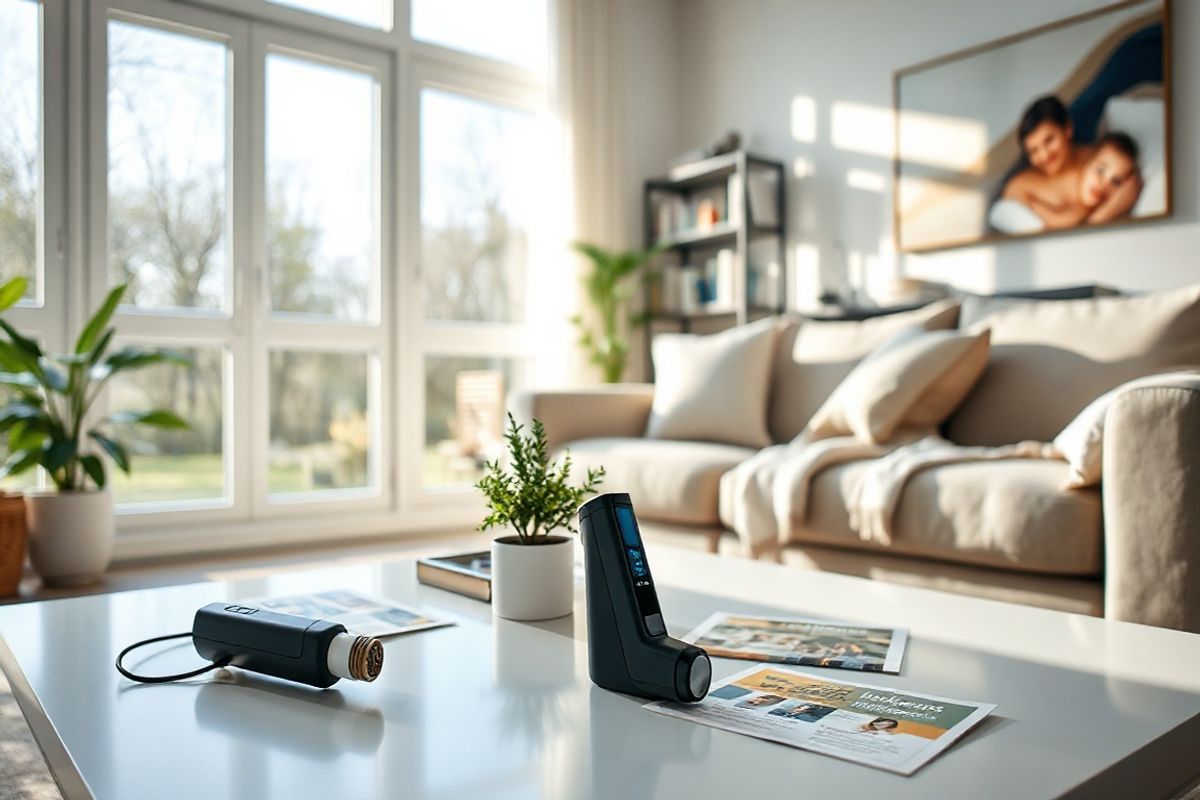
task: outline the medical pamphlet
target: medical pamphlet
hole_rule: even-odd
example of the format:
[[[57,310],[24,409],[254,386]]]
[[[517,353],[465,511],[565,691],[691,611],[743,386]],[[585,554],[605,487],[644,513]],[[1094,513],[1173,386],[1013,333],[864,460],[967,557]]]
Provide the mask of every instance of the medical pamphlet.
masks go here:
[[[898,674],[909,634],[905,629],[861,626],[852,624],[800,618],[773,618],[720,612],[713,614],[683,639],[703,648],[712,656],[808,666],[816,666]]]
[[[704,701],[694,704],[655,702],[644,706],[655,712],[906,775],[922,767],[996,709],[994,704],[951,699],[840,680],[826,680],[786,668],[759,664],[715,684]]]
[[[341,623],[352,633],[366,636],[383,637],[455,624],[450,620],[439,619],[415,609],[385,599],[364,595],[350,590],[336,590],[307,595],[299,595],[240,601],[245,604],[276,612]]]

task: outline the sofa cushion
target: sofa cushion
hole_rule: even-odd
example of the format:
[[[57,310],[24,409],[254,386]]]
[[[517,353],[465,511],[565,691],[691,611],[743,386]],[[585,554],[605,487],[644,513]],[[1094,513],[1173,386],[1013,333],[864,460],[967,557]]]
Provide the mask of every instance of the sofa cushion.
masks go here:
[[[792,540],[887,552],[1025,571],[1069,575],[1098,575],[1101,567],[1101,499],[1097,489],[1065,490],[1069,467],[1061,461],[1014,459],[1000,461],[959,463],[930,468],[916,473],[906,484],[893,516],[893,536],[890,546],[862,540],[853,528],[844,496],[869,461],[857,461],[835,466],[818,473],[811,487],[806,521],[793,523]]]
[[[1049,442],[1091,402],[1104,393],[1132,379],[1175,369],[1200,366],[1200,285],[1135,297],[1103,297],[1080,300],[1027,302],[1017,300],[970,297],[964,302],[960,324],[965,330],[991,329],[992,346],[989,364],[977,385],[947,424],[947,438],[964,445],[997,445],[1029,440]]]
[[[815,414],[807,427],[813,439],[852,435],[864,442],[884,443],[901,427],[935,429],[956,408],[981,374],[987,363],[988,333],[964,334],[953,331],[926,331],[918,326],[897,333],[859,363]]]
[[[771,439],[776,442],[787,442],[799,435],[819,408],[860,361],[885,341],[907,327],[918,325],[928,330],[953,329],[958,322],[959,301],[945,300],[914,310],[857,321],[790,320],[780,331],[772,367],[767,423]]]
[[[646,430],[646,437],[658,439],[699,440],[758,447],[770,444],[766,423],[769,372],[778,328],[775,319],[767,319],[707,336],[670,333],[657,334],[653,339],[652,352],[656,380],[651,411]]]
[[[1170,386],[1197,374],[1196,372],[1180,372],[1154,375],[1128,382],[1098,398],[1089,405],[1055,437],[1053,444],[1071,468],[1067,488],[1080,488],[1100,484],[1102,477],[1103,445],[1105,422],[1108,410],[1118,395],[1127,390],[1157,386]]]
[[[754,453],[753,449],[724,444],[636,438],[595,438],[567,444],[573,461],[573,470],[582,474],[587,468],[603,466],[606,471],[602,491],[628,492],[640,517],[663,522],[700,525],[718,525],[718,485],[722,474]]]

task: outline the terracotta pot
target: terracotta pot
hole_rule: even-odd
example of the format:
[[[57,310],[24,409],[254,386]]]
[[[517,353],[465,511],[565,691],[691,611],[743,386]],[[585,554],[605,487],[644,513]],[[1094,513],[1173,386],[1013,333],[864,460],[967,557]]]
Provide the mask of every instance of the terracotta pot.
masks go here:
[[[0,492],[0,597],[6,597],[14,594],[18,591],[25,557],[27,533],[25,505],[24,497],[18,493]]]
[[[79,586],[97,582],[107,569],[112,557],[115,527],[111,494],[106,489],[63,492],[48,490],[27,492],[26,502],[30,557],[32,565],[48,586]]]
[[[496,538],[492,543],[492,606],[495,614],[506,619],[522,621],[540,620],[561,617],[572,613],[574,600],[574,542],[570,537],[551,535],[537,538],[534,544],[523,544],[517,535]]]

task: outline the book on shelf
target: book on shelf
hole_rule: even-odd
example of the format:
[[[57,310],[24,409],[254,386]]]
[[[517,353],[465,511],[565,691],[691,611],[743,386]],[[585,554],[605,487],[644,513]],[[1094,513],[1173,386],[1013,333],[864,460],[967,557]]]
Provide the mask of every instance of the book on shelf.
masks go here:
[[[471,553],[419,559],[417,563],[417,578],[420,583],[437,587],[490,603],[491,599],[491,553],[487,551]]]
[[[780,224],[778,202],[779,176],[774,170],[750,170],[747,176],[747,192],[751,222],[754,226],[773,227]]]
[[[729,223],[728,200],[725,187],[719,187],[695,192],[686,198],[677,194],[657,193],[652,200],[652,240],[658,242],[668,242],[710,232]]]
[[[673,314],[692,314],[711,311],[733,311],[737,305],[736,279],[737,259],[735,250],[724,248],[697,264],[682,264],[666,268],[661,272],[651,295],[651,308],[657,312]]]

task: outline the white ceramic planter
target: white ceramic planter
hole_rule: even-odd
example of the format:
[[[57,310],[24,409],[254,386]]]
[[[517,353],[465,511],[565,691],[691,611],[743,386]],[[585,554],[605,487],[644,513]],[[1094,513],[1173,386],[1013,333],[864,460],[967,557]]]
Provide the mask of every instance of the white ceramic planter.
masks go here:
[[[111,562],[115,527],[111,494],[106,489],[68,492],[46,491],[31,491],[26,494],[26,508],[30,562],[48,586],[77,586],[97,582]]]
[[[572,538],[564,536],[547,536],[544,543],[523,545],[516,535],[492,540],[492,605],[495,614],[505,619],[528,621],[556,618],[572,613],[574,597],[574,551]]]

